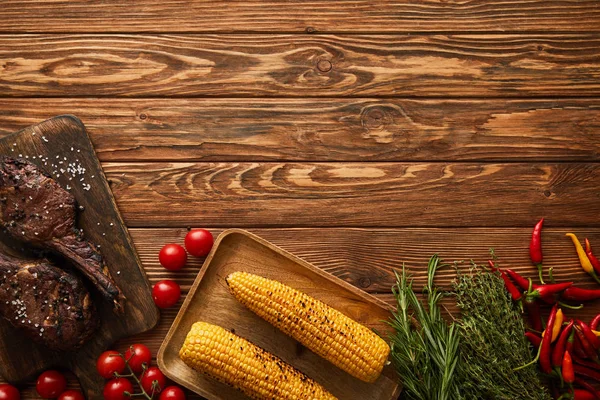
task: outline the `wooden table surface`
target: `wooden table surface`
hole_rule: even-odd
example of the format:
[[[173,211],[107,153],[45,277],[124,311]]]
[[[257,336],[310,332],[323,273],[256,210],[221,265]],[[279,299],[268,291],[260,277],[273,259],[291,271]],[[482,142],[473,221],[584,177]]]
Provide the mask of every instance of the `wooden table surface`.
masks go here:
[[[216,235],[226,227],[246,228],[323,269],[392,304],[393,271],[406,263],[421,286],[427,259],[436,252],[447,260],[470,259],[484,263],[492,246],[503,263],[534,277],[527,250],[531,227],[542,215],[548,219],[543,237],[546,265],[555,267],[556,278],[590,282],[579,269],[571,243],[563,234],[570,230],[600,246],[600,4],[597,0],[527,1],[338,0],[333,2],[297,1],[75,0],[5,0],[0,7],[0,133],[5,135],[58,114],[76,114],[87,127],[151,282],[175,278],[187,292],[203,260],[194,260],[180,273],[170,273],[159,266],[156,253],[165,242],[182,242],[187,227],[207,227]],[[122,351],[130,343],[143,342],[156,352],[176,313],[178,307],[164,311],[158,328],[115,344]],[[599,310],[598,302],[579,313],[587,318]],[[439,283],[447,286],[453,274],[441,272]],[[24,399],[36,398],[31,385],[24,387]]]

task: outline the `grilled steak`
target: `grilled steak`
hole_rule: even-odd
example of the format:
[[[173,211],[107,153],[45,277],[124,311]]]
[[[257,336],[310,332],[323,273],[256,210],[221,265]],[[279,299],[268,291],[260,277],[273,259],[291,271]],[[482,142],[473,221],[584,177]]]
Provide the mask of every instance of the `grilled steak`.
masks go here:
[[[79,278],[72,274],[50,264],[45,260],[24,260],[0,254],[0,314],[14,326],[24,331],[35,341],[43,344],[53,350],[72,350],[81,346],[92,334],[98,325],[98,319],[89,293]]]
[[[13,238],[40,248],[49,250],[64,257],[92,283],[104,298],[113,304],[115,312],[122,313],[125,298],[113,279],[100,254],[93,245],[85,240],[79,231],[75,228],[76,206],[74,197],[54,180],[43,172],[35,165],[26,160],[0,156],[0,219],[6,230]]]

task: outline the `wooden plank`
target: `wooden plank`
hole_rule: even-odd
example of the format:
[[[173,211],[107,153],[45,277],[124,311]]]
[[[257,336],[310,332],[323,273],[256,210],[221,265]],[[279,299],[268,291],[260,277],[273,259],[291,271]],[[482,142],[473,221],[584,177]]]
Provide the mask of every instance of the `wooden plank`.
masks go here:
[[[400,271],[404,264],[413,275],[416,287],[420,289],[425,283],[427,261],[435,252],[448,262],[464,260],[468,267],[470,260],[483,265],[489,258],[489,251],[492,247],[499,258],[499,265],[512,268],[527,277],[536,278],[537,270],[530,264],[528,247],[531,234],[531,228],[504,228],[500,229],[478,228],[405,228],[383,229],[331,228],[307,228],[269,229],[250,228],[249,231],[263,238],[320,268],[372,294],[389,293],[395,281],[393,270]],[[157,228],[149,229],[131,228],[130,232],[143,265],[152,284],[163,279],[175,279],[186,292],[191,286],[204,259],[191,256],[185,268],[177,272],[166,271],[158,262],[158,252],[165,243],[182,243],[187,232],[186,228]],[[554,267],[556,280],[573,280],[579,285],[595,286],[593,282],[582,270],[570,239],[564,236],[566,232],[575,232],[582,241],[586,237],[600,250],[600,228],[552,227],[554,220],[546,220],[547,227],[543,230],[544,261],[547,268]],[[454,275],[452,269],[439,271],[437,283],[448,290]],[[217,228],[210,230],[216,238],[222,230]],[[591,313],[598,311],[592,307]]]
[[[4,97],[116,96],[121,97],[194,97],[198,96],[291,97],[367,96],[444,96],[465,97],[596,96],[600,95],[600,36],[596,34],[544,35],[397,35],[343,36],[321,35],[90,35],[0,35],[0,57],[1,62],[0,95]]]
[[[598,226],[600,222],[600,205],[597,188],[600,184],[600,163],[521,164],[422,163],[106,163],[102,167],[110,180],[122,214],[129,227],[158,227],[194,225],[243,227],[254,226],[274,227],[349,226],[423,227],[434,226],[530,226],[539,216],[546,216],[559,226]]]
[[[513,31],[600,31],[600,10],[595,0],[544,0],[498,2],[490,0],[440,2],[423,0],[413,1],[401,1],[383,0],[376,2],[365,0],[340,0],[333,2],[319,2],[304,0],[291,2],[278,0],[255,1],[200,2],[188,0],[173,0],[165,1],[151,0],[98,2],[82,0],[58,0],[50,2],[19,0],[5,0],[0,11],[0,30],[6,32],[131,32],[135,31],[152,32],[314,32],[409,32],[454,31],[500,32]]]
[[[478,161],[482,160],[541,161],[600,161],[600,99],[522,100],[430,100],[392,99],[258,99],[251,102],[240,99],[79,99],[75,102],[70,98],[30,99],[6,99],[0,103],[0,135],[7,134],[55,115],[70,113],[83,119],[101,161],[265,161],[274,160],[297,161]]]

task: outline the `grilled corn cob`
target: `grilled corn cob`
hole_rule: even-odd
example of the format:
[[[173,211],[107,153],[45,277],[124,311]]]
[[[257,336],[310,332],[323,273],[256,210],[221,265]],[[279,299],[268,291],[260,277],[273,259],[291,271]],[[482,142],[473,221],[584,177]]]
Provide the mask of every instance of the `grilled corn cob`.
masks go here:
[[[204,322],[195,322],[189,332],[179,353],[180,358],[190,367],[219,381],[234,387],[254,399],[263,400],[286,400],[291,399],[324,400],[335,400],[336,398],[321,386],[298,370],[263,349],[240,337],[218,326]]]
[[[350,374],[366,382],[374,382],[380,374],[390,352],[388,344],[371,330],[318,300],[279,282],[244,272],[235,272],[225,278],[230,290],[239,301],[256,314],[298,341],[314,352]]]

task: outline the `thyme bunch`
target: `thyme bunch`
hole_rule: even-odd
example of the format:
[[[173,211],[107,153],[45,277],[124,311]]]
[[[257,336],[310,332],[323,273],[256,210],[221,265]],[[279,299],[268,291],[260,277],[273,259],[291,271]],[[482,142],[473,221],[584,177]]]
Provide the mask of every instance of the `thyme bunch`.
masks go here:
[[[457,303],[463,317],[455,323],[461,334],[459,379],[465,398],[508,400],[518,399],[529,400],[545,400],[551,398],[547,390],[540,380],[535,365],[516,371],[514,367],[526,364],[531,358],[530,346],[524,335],[525,329],[520,311],[512,301],[504,286],[504,282],[498,274],[478,269],[473,269],[467,274],[459,273],[453,285]]]

